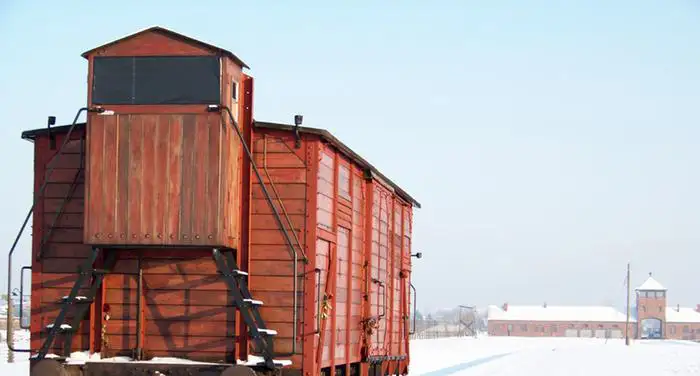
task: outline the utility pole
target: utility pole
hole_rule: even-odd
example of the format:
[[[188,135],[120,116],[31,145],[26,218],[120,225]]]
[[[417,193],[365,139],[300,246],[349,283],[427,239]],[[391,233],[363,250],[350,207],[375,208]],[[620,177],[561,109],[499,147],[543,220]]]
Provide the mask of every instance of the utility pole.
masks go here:
[[[627,265],[626,286],[626,315],[625,338],[625,343],[628,347],[630,344],[629,332],[630,316],[630,264],[629,261]]]
[[[14,315],[13,308],[12,296],[10,293],[7,297],[8,304],[7,311],[7,322],[8,328],[6,341],[8,346],[8,360],[7,358],[8,363],[14,363],[14,352],[9,348],[14,347],[14,325],[13,319]]]

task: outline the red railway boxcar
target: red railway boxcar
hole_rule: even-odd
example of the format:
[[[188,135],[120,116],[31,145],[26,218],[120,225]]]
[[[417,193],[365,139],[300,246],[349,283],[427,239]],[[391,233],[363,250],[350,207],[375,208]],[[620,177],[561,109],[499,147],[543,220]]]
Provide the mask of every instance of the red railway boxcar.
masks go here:
[[[83,53],[89,63],[88,96],[87,122],[25,131],[22,136],[34,143],[35,159],[32,260],[31,348],[14,350],[32,352],[31,375],[201,374],[206,375],[282,374],[299,375],[363,375],[408,374],[412,306],[411,263],[411,243],[413,208],[420,205],[398,186],[325,130],[303,127],[298,115],[293,125],[253,121],[253,78],[243,72],[247,66],[231,52],[159,27],[153,27]]]

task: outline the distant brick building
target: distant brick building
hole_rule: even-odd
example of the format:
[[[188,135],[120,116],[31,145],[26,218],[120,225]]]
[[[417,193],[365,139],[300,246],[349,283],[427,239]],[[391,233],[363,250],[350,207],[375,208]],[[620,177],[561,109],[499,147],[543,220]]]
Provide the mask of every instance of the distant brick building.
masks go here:
[[[599,306],[550,306],[546,304],[539,306],[514,306],[506,303],[501,307],[491,305],[488,309],[488,333],[494,336],[516,336],[539,337],[544,336],[569,337],[624,338],[625,332],[626,314],[613,307]],[[667,289],[654,279],[650,274],[648,279],[641,285],[635,289],[636,300],[634,306],[630,307],[629,330],[630,338],[646,338],[700,340],[700,306],[693,308],[667,306]]]

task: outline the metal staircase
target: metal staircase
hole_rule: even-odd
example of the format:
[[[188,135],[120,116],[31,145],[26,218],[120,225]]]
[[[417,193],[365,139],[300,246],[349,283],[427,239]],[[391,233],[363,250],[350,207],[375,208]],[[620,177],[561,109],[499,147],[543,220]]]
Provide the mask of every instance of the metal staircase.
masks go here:
[[[48,353],[58,333],[64,334],[63,354],[64,358],[70,356],[73,336],[79,330],[80,326],[89,310],[90,305],[94,302],[95,297],[103,282],[105,274],[110,273],[116,262],[116,250],[111,250],[107,251],[100,248],[94,247],[88,257],[80,267],[77,278],[68,296],[64,296],[61,301],[61,309],[53,324],[49,324],[46,329],[48,329],[48,336],[44,342],[37,355],[38,360],[44,359]],[[83,296],[78,295],[81,286],[85,283],[87,279],[91,280],[90,287],[87,294]],[[74,316],[70,324],[65,324],[67,314],[72,310],[74,311]],[[101,253],[105,254],[102,264],[102,268],[97,269]]]
[[[266,327],[258,308],[264,304],[263,302],[253,298],[248,288],[246,279],[248,273],[239,269],[235,261],[232,250],[225,251],[214,248],[212,254],[217,266],[218,271],[223,277],[232,296],[235,307],[238,309],[245,323],[249,329],[249,334],[255,345],[257,352],[261,353],[264,359],[263,363],[258,365],[273,369],[283,365],[283,362],[274,360],[273,337],[277,335],[276,331]]]

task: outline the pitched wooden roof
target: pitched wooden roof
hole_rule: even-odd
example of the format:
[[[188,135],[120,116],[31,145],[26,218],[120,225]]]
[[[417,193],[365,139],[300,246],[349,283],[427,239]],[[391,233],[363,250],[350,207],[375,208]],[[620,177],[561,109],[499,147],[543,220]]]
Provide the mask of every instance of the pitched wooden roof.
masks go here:
[[[153,32],[160,33],[172,38],[181,40],[187,43],[195,44],[204,48],[221,54],[230,58],[240,66],[250,69],[244,62],[231,52],[222,48],[187,36],[159,26],[153,26],[112,41],[84,52],[81,56],[86,58],[91,54],[96,51],[146,33]]]

